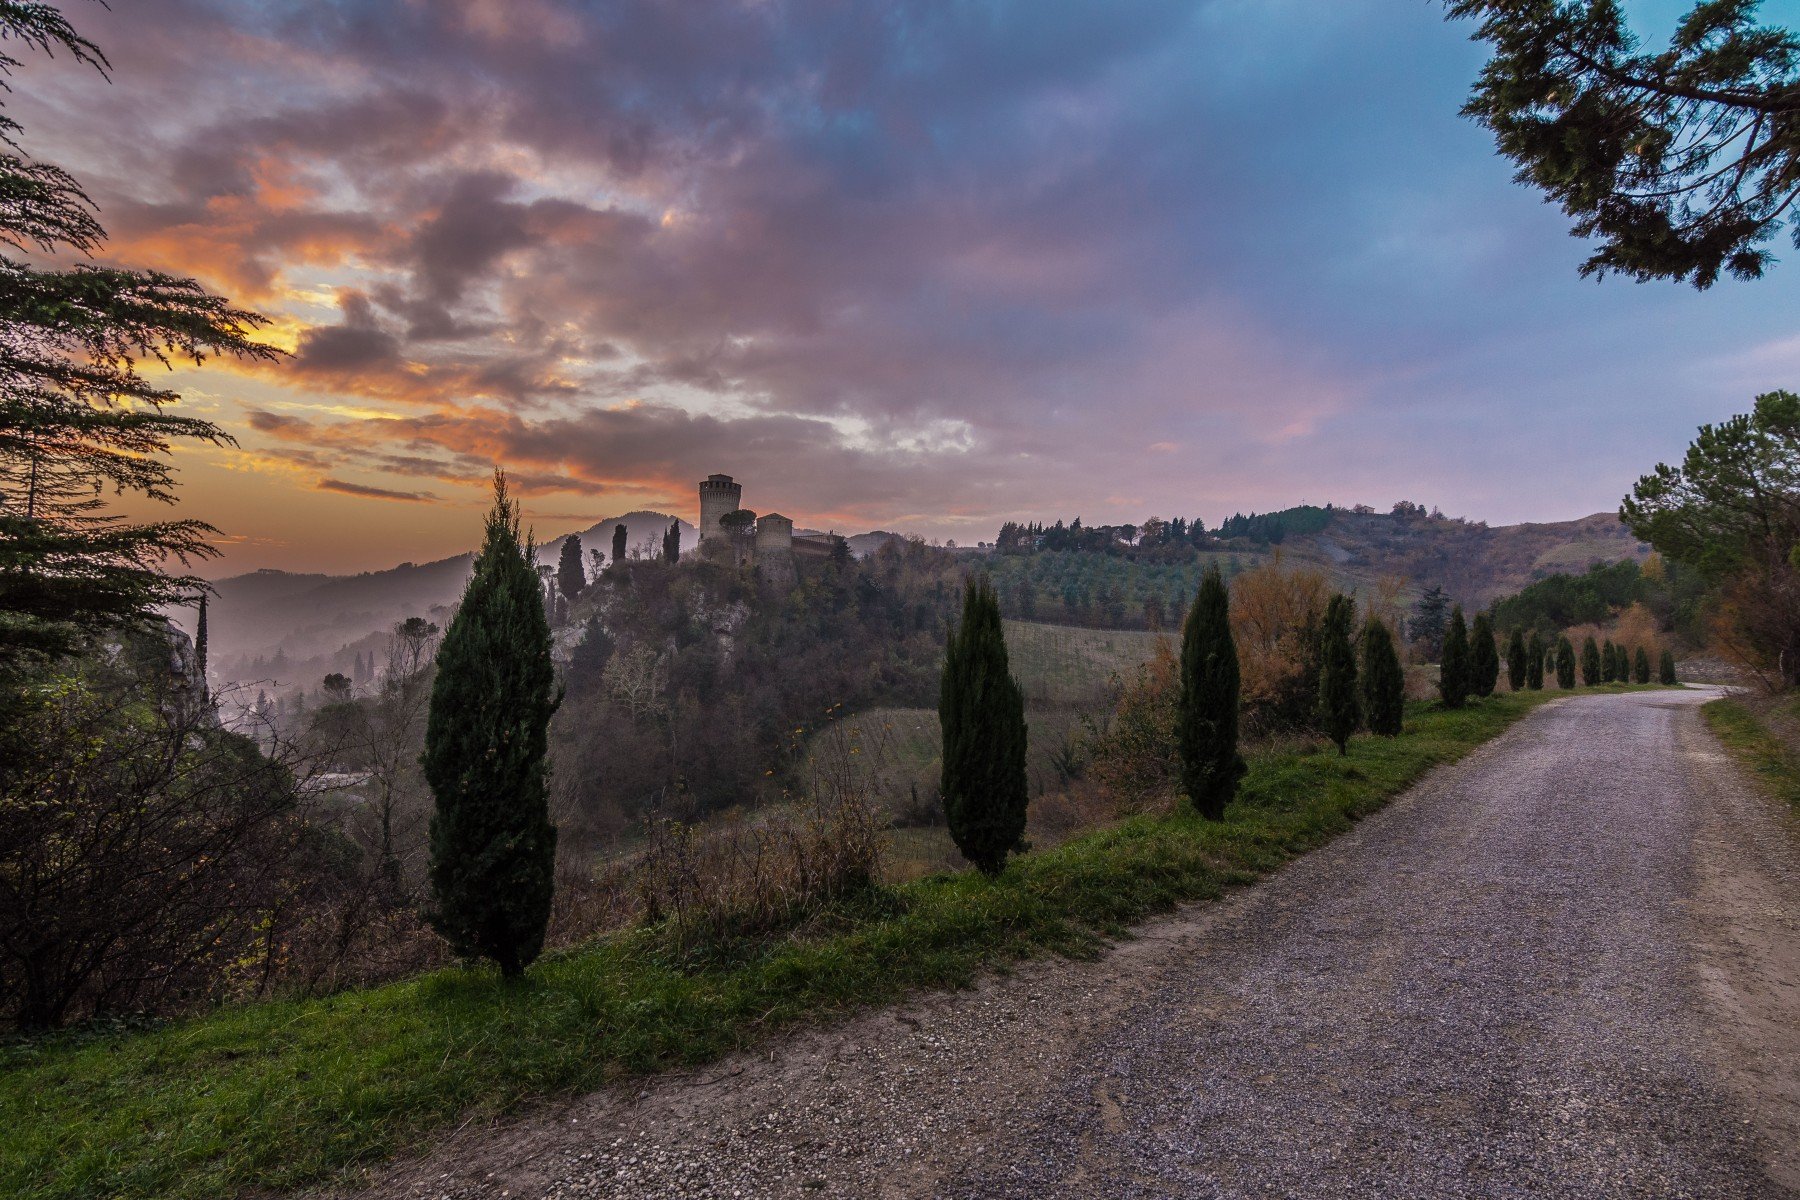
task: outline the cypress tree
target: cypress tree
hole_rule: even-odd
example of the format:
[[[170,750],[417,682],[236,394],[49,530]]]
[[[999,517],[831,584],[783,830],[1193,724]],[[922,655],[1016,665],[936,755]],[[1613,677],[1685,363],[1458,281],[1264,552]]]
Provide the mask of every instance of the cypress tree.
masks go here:
[[[456,614],[439,647],[421,763],[437,804],[430,825],[430,879],[437,904],[430,920],[459,956],[492,958],[507,978],[519,976],[541,951],[551,904],[556,833],[547,808],[547,726],[557,706],[550,641],[531,544],[520,545],[518,505],[509,499],[504,473],[496,472],[484,543]]]
[[[1010,672],[998,601],[986,576],[966,583],[961,621],[949,636],[941,681],[939,713],[943,744],[941,790],[949,832],[964,857],[989,877],[999,874],[1009,852],[1021,849],[1028,804],[1026,769],[1027,732],[1022,691]]]
[[[1647,684],[1650,679],[1650,666],[1648,654],[1644,647],[1640,646],[1635,651],[1633,676],[1636,683],[1641,684]]]
[[[1509,640],[1507,655],[1507,666],[1510,691],[1517,692],[1525,688],[1527,675],[1527,647],[1522,630],[1515,628]]]
[[[1565,689],[1571,689],[1575,686],[1576,672],[1575,654],[1572,644],[1566,636],[1560,636],[1556,647],[1555,668],[1558,687]]]
[[[1330,598],[1321,631],[1321,658],[1318,711],[1322,730],[1337,745],[1341,755],[1347,754],[1347,741],[1362,721],[1358,696],[1356,655],[1351,642],[1351,629],[1354,616],[1354,602],[1348,595],[1335,594]]]
[[[1493,695],[1497,685],[1500,666],[1495,637],[1491,621],[1487,613],[1477,613],[1470,630],[1471,650],[1471,679],[1473,693],[1481,698]]]
[[[1603,681],[1603,668],[1600,650],[1591,635],[1584,639],[1581,651],[1580,662],[1580,672],[1583,685],[1592,687]],[[1607,667],[1611,667],[1612,647],[1609,641],[1606,648]],[[1604,673],[1610,676],[1610,669]]]
[[[578,534],[571,534],[564,542],[561,550],[557,574],[557,584],[560,595],[567,600],[575,600],[585,588],[587,583],[583,562],[581,541]]]
[[[670,527],[665,533],[662,543],[662,554],[665,562],[672,564],[679,562],[680,546],[680,530],[679,521],[671,523]]]
[[[623,562],[626,555],[628,534],[626,525],[622,523],[616,525],[612,538],[612,563],[616,565]]]
[[[209,638],[208,621],[208,600],[206,594],[202,593],[199,598],[196,631],[194,643],[196,665],[203,687],[210,691],[207,681],[208,669],[208,642]]]
[[[1616,649],[1611,640],[1607,638],[1602,651],[1600,681],[1608,683],[1613,682],[1619,678],[1617,663]]]
[[[1678,682],[1673,654],[1670,650],[1664,649],[1661,653],[1659,661],[1659,682],[1666,686],[1673,686]]]
[[[1467,629],[1461,607],[1457,605],[1453,607],[1448,630],[1445,635],[1440,667],[1439,691],[1444,706],[1453,709],[1461,708],[1465,704],[1471,689],[1470,649]]]
[[[1229,620],[1229,597],[1217,565],[1207,571],[1184,627],[1181,661],[1181,691],[1178,710],[1178,738],[1183,786],[1198,812],[1208,820],[1220,820],[1247,768],[1237,749],[1238,737],[1240,675],[1237,654]]]
[[[1527,654],[1527,687],[1532,690],[1541,690],[1544,685],[1544,667],[1546,656],[1546,648],[1543,637],[1535,630],[1530,637]]]
[[[1397,736],[1402,730],[1405,677],[1392,635],[1384,623],[1371,616],[1363,631],[1363,665],[1361,675],[1364,705],[1368,727],[1373,733],[1384,736]]]

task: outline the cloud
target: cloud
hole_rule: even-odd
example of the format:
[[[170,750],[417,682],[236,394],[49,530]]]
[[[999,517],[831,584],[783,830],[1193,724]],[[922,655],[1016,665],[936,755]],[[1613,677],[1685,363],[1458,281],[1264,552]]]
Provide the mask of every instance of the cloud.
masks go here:
[[[355,497],[387,500],[417,502],[436,501],[440,498],[427,491],[408,492],[392,490],[331,478],[323,478],[314,485],[316,490],[338,493]]]
[[[1482,53],[1436,10],[1360,0],[1331,5],[1001,0],[981,5],[730,0],[394,4],[365,0],[306,7],[148,0],[76,16],[115,60],[114,85],[58,66],[8,102],[35,141],[91,185],[114,236],[111,258],[179,271],[274,312],[292,336],[292,361],[242,367],[238,419],[266,458],[312,478],[424,481],[459,496],[504,462],[533,496],[688,504],[693,479],[724,469],[807,523],[952,525],[1144,507],[1216,518],[1234,510],[1406,494],[1478,515],[1551,517],[1608,504],[1648,462],[1678,452],[1697,421],[1741,410],[1746,379],[1782,366],[1800,273],[1708,293],[1581,282],[1563,218],[1509,180],[1486,134],[1456,114]]]

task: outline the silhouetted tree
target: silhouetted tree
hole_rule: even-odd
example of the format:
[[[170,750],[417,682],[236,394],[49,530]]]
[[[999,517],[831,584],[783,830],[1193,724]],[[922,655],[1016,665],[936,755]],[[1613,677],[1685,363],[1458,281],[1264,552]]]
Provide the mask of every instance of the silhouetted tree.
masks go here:
[[[1664,649],[1661,653],[1659,661],[1659,682],[1666,686],[1672,686],[1678,682],[1674,657],[1670,650]]]
[[[1321,660],[1318,711],[1321,729],[1338,747],[1341,755],[1347,754],[1347,742],[1359,725],[1362,717],[1358,693],[1356,656],[1351,640],[1351,630],[1354,617],[1354,601],[1347,595],[1335,594],[1329,600],[1320,635]]]
[[[27,158],[18,148],[19,122],[0,114],[0,251],[0,326],[5,332],[0,358],[0,671],[71,651],[87,636],[165,606],[185,603],[206,586],[199,578],[166,569],[214,556],[213,527],[196,519],[134,523],[108,505],[105,494],[173,504],[175,471],[166,459],[174,439],[229,446],[232,437],[210,421],[168,413],[180,396],[150,383],[138,368],[147,361],[196,364],[217,353],[272,361],[279,352],[249,339],[265,319],[207,293],[194,280],[94,263],[107,239],[88,196],[72,176],[52,165]],[[0,89],[21,64],[13,55],[21,47],[56,53],[105,74],[106,58],[49,3],[8,3],[0,6]],[[54,264],[88,258],[64,270]]]
[[[662,556],[665,562],[672,564],[679,562],[680,550],[680,526],[678,521],[674,521],[664,535],[662,541]]]
[[[1633,676],[1637,684],[1647,684],[1650,679],[1650,664],[1647,652],[1644,647],[1640,646],[1635,651]]]
[[[1185,623],[1181,659],[1181,687],[1177,728],[1183,787],[1200,814],[1209,820],[1220,820],[1247,768],[1238,750],[1240,671],[1229,619],[1229,595],[1216,565],[1207,572]]]
[[[1404,706],[1405,674],[1391,633],[1383,622],[1371,616],[1363,631],[1361,679],[1365,714],[1370,732],[1384,736],[1397,736],[1402,730]]]
[[[1439,692],[1444,706],[1453,709],[1461,708],[1466,702],[1471,690],[1470,650],[1466,625],[1460,605],[1453,607],[1444,641],[1440,667]]]
[[[196,667],[203,685],[210,688],[207,682],[208,676],[209,633],[208,624],[208,598],[203,592],[199,598],[196,631],[194,642]]]
[[[587,585],[586,573],[584,568],[581,542],[578,534],[571,534],[565,539],[560,554],[557,575],[557,587],[562,597],[571,601],[578,598]]]
[[[1724,271],[1742,279],[1759,278],[1773,258],[1763,246],[1780,228],[1800,192],[1800,43],[1788,29],[1754,24],[1756,3],[1745,0],[1699,0],[1679,23],[1666,49],[1645,51],[1625,23],[1626,6],[1611,0],[1452,0],[1451,12],[1480,21],[1478,36],[1495,47],[1463,111],[1493,130],[1499,151],[1518,164],[1517,179],[1540,188],[1574,220],[1573,233],[1598,242],[1581,273],[1622,272],[1637,279],[1687,280],[1705,289]]]
[[[1026,765],[1027,737],[1022,691],[1010,671],[998,601],[986,576],[966,582],[961,620],[949,637],[940,688],[939,712],[942,740],[941,793],[949,831],[962,855],[986,875],[998,875],[1009,853],[1021,849],[1028,804]]]
[[[1605,653],[1607,669],[1603,672],[1602,658],[1600,649],[1596,644],[1594,638],[1590,635],[1585,638],[1582,646],[1580,660],[1580,674],[1584,686],[1594,686],[1610,678],[1610,666],[1612,659],[1612,644],[1607,641]]]
[[[1526,684],[1528,664],[1528,651],[1522,630],[1515,628],[1512,632],[1508,643],[1507,666],[1510,689],[1515,692],[1522,690]]]
[[[431,695],[423,767],[437,804],[430,826],[430,877],[436,901],[431,921],[459,956],[492,958],[506,977],[517,977],[541,951],[552,898],[556,833],[547,808],[547,726],[559,702],[532,543],[520,543],[518,505],[509,499],[504,473],[496,472],[484,543],[458,609],[437,653],[437,673]]]
[[[620,523],[615,526],[612,537],[612,563],[616,566],[626,559],[628,531],[626,524]]]
[[[1527,655],[1527,687],[1532,690],[1541,690],[1544,685],[1544,670],[1547,651],[1544,640],[1538,632],[1534,631],[1529,640]]]
[[[1495,637],[1491,622],[1486,613],[1478,613],[1471,626],[1470,633],[1471,653],[1471,690],[1478,697],[1492,696],[1496,688],[1500,666]]]
[[[1566,635],[1558,638],[1556,648],[1555,667],[1558,686],[1564,689],[1572,689],[1575,685],[1576,672],[1575,653],[1572,645]]]
[[[1415,606],[1415,614],[1411,623],[1411,630],[1415,640],[1421,645],[1427,659],[1441,658],[1450,600],[1441,587],[1434,585],[1426,590]]]

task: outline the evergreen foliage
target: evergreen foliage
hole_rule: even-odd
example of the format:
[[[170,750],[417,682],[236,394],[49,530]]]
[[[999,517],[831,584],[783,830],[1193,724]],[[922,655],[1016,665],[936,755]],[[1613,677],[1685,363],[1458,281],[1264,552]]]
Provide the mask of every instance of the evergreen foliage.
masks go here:
[[[1514,628],[1509,638],[1507,654],[1507,667],[1510,690],[1517,692],[1525,688],[1527,676],[1527,647],[1522,630]]]
[[[1451,709],[1461,708],[1465,704],[1472,689],[1472,678],[1470,648],[1467,629],[1461,606],[1453,607],[1444,641],[1440,667],[1439,692],[1444,706]]]
[[[1674,686],[1678,681],[1673,653],[1665,648],[1661,653],[1659,661],[1659,682],[1666,686]]]
[[[1618,667],[1618,653],[1617,648],[1611,640],[1607,639],[1604,644],[1603,650],[1600,660],[1599,681],[1607,683],[1614,682],[1620,678],[1620,673]]]
[[[1555,669],[1558,686],[1564,689],[1571,689],[1575,686],[1576,674],[1575,654],[1572,644],[1565,635],[1557,640],[1555,658]]]
[[[1650,666],[1649,657],[1645,648],[1640,646],[1636,649],[1633,664],[1633,677],[1635,682],[1639,684],[1647,684],[1650,680]]]
[[[1527,687],[1532,690],[1541,690],[1544,685],[1544,668],[1547,651],[1544,640],[1538,632],[1534,631],[1530,637],[1527,650]]]
[[[1435,585],[1425,590],[1415,607],[1411,628],[1413,639],[1421,644],[1428,661],[1442,656],[1450,603],[1449,598],[1441,587]]]
[[[1384,623],[1372,616],[1364,628],[1362,641],[1363,655],[1361,678],[1364,708],[1369,729],[1375,734],[1391,737],[1402,733],[1404,705],[1405,675],[1392,634]]]
[[[961,621],[949,636],[941,679],[939,714],[942,737],[941,795],[949,831],[962,855],[986,875],[999,875],[1008,854],[1022,849],[1028,802],[1026,767],[1027,737],[1022,690],[1010,671],[999,606],[989,579],[983,577],[966,582]]]
[[[587,582],[583,559],[581,542],[578,534],[571,534],[565,539],[560,554],[557,575],[557,585],[560,596],[568,600],[576,599],[586,587]]]
[[[494,503],[487,516],[484,542],[457,612],[438,649],[422,765],[437,804],[430,825],[430,879],[437,904],[430,920],[459,956],[492,958],[506,977],[517,977],[541,951],[552,898],[556,833],[547,809],[547,728],[559,701],[533,546],[520,543],[518,505],[508,497],[504,473],[495,472]]]
[[[1347,754],[1347,742],[1362,721],[1358,690],[1356,654],[1351,641],[1355,604],[1351,597],[1335,593],[1329,600],[1320,632],[1320,667],[1318,705],[1320,728],[1337,746],[1341,755]]]
[[[1181,656],[1181,693],[1177,719],[1182,785],[1200,814],[1210,820],[1220,820],[1247,768],[1238,750],[1240,671],[1229,618],[1229,597],[1223,578],[1216,567],[1207,572],[1185,623]]]
[[[194,639],[196,667],[203,685],[209,688],[208,679],[209,630],[208,625],[208,598],[203,592],[199,598],[195,640]]]
[[[30,159],[18,148],[19,122],[0,114],[0,252],[0,296],[0,321],[6,340],[0,359],[0,671],[74,650],[86,636],[166,605],[185,603],[206,586],[197,577],[168,571],[217,554],[207,539],[216,530],[197,519],[135,523],[109,508],[104,492],[162,503],[174,502],[174,471],[166,457],[174,440],[231,445],[231,436],[209,421],[170,414],[178,394],[152,385],[138,369],[146,363],[197,365],[215,353],[272,361],[279,352],[249,340],[265,319],[208,294],[193,279],[86,263],[59,270],[27,262],[26,254],[47,262],[104,252],[105,232],[93,215],[94,206],[73,177],[52,165]],[[48,3],[0,3],[0,46],[66,53],[73,62],[106,73],[107,59]],[[5,89],[20,60],[0,51],[0,89]]]
[[[664,535],[662,541],[662,556],[664,561],[671,564],[678,563],[680,554],[680,526],[678,521],[674,521]]]
[[[616,566],[624,561],[627,551],[628,530],[626,524],[620,523],[615,526],[612,537],[612,563]]]
[[[1585,638],[1581,649],[1580,660],[1580,675],[1584,686],[1594,686],[1610,678],[1613,651],[1611,641],[1606,642],[1604,670],[1601,651],[1591,634]]]
[[[1584,275],[1617,271],[1638,279],[1686,280],[1706,289],[1725,271],[1741,279],[1759,278],[1773,258],[1764,246],[1782,228],[1800,191],[1800,38],[1782,27],[1755,24],[1755,0],[1695,0],[1664,49],[1647,52],[1625,23],[1626,6],[1614,0],[1452,0],[1452,15],[1479,19],[1478,37],[1492,43],[1495,52],[1462,111],[1494,131],[1499,151],[1518,164],[1517,180],[1539,187],[1573,219],[1573,234],[1598,242],[1582,269]]]
[[[1495,635],[1490,619],[1486,613],[1477,613],[1470,630],[1471,660],[1471,683],[1473,693],[1479,697],[1491,696],[1496,689],[1500,667]]]

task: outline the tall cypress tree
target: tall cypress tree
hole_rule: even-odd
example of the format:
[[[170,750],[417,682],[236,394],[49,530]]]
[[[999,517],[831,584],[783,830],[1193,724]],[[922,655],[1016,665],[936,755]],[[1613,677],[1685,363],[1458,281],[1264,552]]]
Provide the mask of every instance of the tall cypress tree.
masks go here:
[[[1666,686],[1674,686],[1678,681],[1673,653],[1665,648],[1661,653],[1659,661],[1659,682]]]
[[[1471,689],[1470,649],[1466,624],[1460,604],[1453,607],[1441,655],[1439,689],[1444,706],[1453,709],[1461,708],[1465,704]]]
[[[989,877],[999,874],[1009,853],[1022,847],[1028,800],[1026,769],[1027,734],[1022,691],[1010,672],[999,606],[990,582],[985,576],[966,584],[961,622],[949,637],[941,680],[939,711],[942,739],[941,793],[950,834],[964,857]]]
[[[1402,731],[1405,683],[1405,676],[1392,635],[1384,623],[1371,616],[1363,631],[1363,662],[1361,676],[1365,714],[1370,732],[1384,736],[1396,736]]]
[[[557,584],[560,595],[567,600],[575,600],[585,588],[587,583],[583,561],[581,541],[578,534],[571,534],[565,540],[560,553],[557,575]]]
[[[1595,686],[1603,681],[1603,667],[1600,650],[1592,636],[1588,636],[1584,640],[1581,651],[1580,662],[1581,679],[1584,686]],[[1611,642],[1607,642],[1606,651],[1607,663],[1610,667],[1612,652]],[[1610,676],[1610,670],[1605,673]]]
[[[1617,667],[1616,648],[1610,639],[1606,639],[1601,653],[1600,666],[1600,682],[1612,683],[1620,677]]]
[[[437,803],[430,827],[430,878],[437,904],[430,920],[459,956],[492,958],[506,977],[517,977],[541,950],[551,904],[556,833],[547,809],[547,726],[559,702],[533,546],[520,544],[518,505],[509,498],[504,473],[495,472],[494,503],[486,518],[485,539],[457,612],[438,649],[422,764]]]
[[[1530,637],[1527,653],[1527,687],[1532,690],[1541,690],[1544,685],[1544,668],[1547,650],[1544,640],[1538,632],[1534,631]]]
[[[1322,730],[1338,747],[1341,755],[1347,754],[1347,741],[1362,721],[1358,693],[1356,656],[1351,640],[1351,630],[1354,617],[1354,601],[1347,595],[1334,594],[1329,601],[1321,631],[1321,656],[1318,713]]]
[[[1472,690],[1476,696],[1487,697],[1493,694],[1497,685],[1500,666],[1495,637],[1491,621],[1486,613],[1477,613],[1470,630],[1471,653],[1471,676]]]
[[[622,563],[626,557],[628,532],[625,524],[621,523],[616,525],[612,538],[612,561],[615,566]]]
[[[1182,785],[1199,813],[1209,820],[1220,820],[1247,768],[1238,751],[1240,670],[1229,618],[1229,595],[1216,565],[1205,573],[1199,592],[1185,622],[1181,658],[1181,690],[1177,716]]]
[[[1507,654],[1507,667],[1510,691],[1517,692],[1525,688],[1527,676],[1527,647],[1522,630],[1515,627],[1509,640]]]
[[[1644,647],[1639,646],[1635,652],[1633,676],[1636,683],[1641,684],[1648,684],[1650,677],[1650,666],[1648,654]]]
[[[662,542],[662,555],[665,562],[672,564],[679,562],[680,548],[680,528],[679,521],[674,521],[665,533]]]
[[[1576,672],[1575,654],[1572,644],[1566,636],[1560,636],[1556,646],[1555,668],[1558,687],[1565,689],[1571,689],[1575,686]]]
[[[209,637],[208,620],[208,601],[206,593],[202,593],[199,598],[195,640],[195,656],[197,669],[203,685],[210,690],[210,686],[207,682],[208,670]]]

